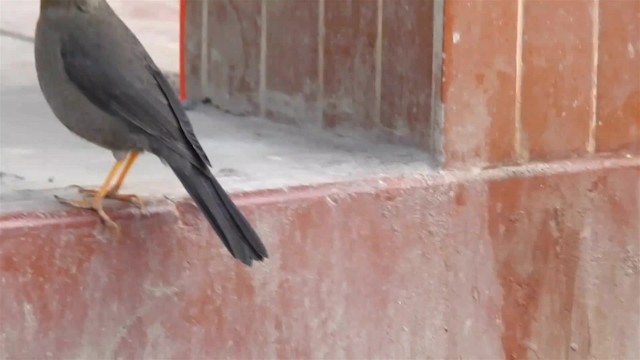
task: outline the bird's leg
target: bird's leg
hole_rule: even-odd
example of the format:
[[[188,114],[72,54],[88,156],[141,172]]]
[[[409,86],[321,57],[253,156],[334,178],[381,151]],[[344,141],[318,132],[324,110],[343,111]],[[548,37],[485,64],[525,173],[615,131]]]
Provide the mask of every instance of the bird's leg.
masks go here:
[[[123,201],[131,202],[138,207],[141,208],[143,207],[143,203],[141,199],[136,195],[132,194],[122,194],[118,193],[118,192],[126,177],[133,164],[137,158],[140,152],[130,151],[123,163],[123,167],[118,178],[115,183],[108,191],[105,196],[107,198]],[[79,191],[82,193],[90,195],[95,196],[99,191],[78,187]]]
[[[109,216],[104,212],[102,204],[105,197],[109,191],[109,187],[113,179],[124,164],[124,161],[116,161],[100,189],[91,195],[84,196],[82,200],[69,200],[56,196],[54,197],[61,203],[74,207],[95,210],[98,214],[103,222],[108,226],[115,229],[119,232],[119,226],[109,218]]]

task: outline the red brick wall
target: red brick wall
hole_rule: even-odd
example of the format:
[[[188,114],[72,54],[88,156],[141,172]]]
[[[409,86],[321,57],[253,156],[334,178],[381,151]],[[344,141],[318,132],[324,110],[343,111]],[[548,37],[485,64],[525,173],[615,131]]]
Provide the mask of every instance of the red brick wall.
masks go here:
[[[189,96],[197,98],[208,97],[218,106],[230,112],[263,115],[273,120],[309,124],[335,129],[365,129],[394,140],[410,141],[436,153],[436,125],[431,121],[432,87],[439,85],[433,81],[432,70],[434,27],[434,1],[399,0],[395,1],[365,0],[285,0],[273,1],[247,0],[189,1],[188,32],[188,69]],[[206,41],[202,42],[203,22],[207,22]],[[202,9],[208,9],[208,19],[202,20]],[[207,57],[202,56],[203,46],[209,49]],[[238,107],[238,103],[251,106]]]
[[[615,1],[574,0],[568,1],[526,0],[446,1],[444,46],[445,50],[443,87],[446,163],[452,166],[555,160],[604,152],[625,151],[637,152],[640,148],[640,57],[636,54],[640,46],[640,1]]]
[[[545,0],[451,0],[443,2],[422,0],[285,0],[275,1],[245,0],[189,1],[189,91],[192,97],[210,97],[215,104],[231,112],[261,114],[275,120],[319,124],[328,128],[359,128],[378,132],[422,146],[449,167],[483,166],[572,158],[601,152],[638,151],[640,140],[640,71],[640,2],[630,0],[610,1],[586,0],[555,1]],[[206,32],[202,28],[204,8],[208,9]],[[210,50],[202,58],[202,46]],[[201,42],[203,32],[209,40]]]

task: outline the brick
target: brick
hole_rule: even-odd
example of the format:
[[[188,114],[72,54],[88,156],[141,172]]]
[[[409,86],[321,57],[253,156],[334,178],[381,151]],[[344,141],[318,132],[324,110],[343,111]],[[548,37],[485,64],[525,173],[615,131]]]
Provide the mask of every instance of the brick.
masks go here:
[[[318,67],[319,55],[319,5],[318,0],[280,0],[265,2],[267,14],[266,55],[266,88],[264,96],[263,110],[269,118],[286,121],[319,122],[318,111],[319,71]]]
[[[431,145],[431,113],[433,38],[433,0],[384,0],[382,12],[381,91],[380,123],[383,128],[402,138],[407,138],[424,148],[429,149]]]
[[[598,88],[596,140],[596,152],[632,151],[637,153],[640,149],[640,1],[600,1],[599,57],[598,70]]]
[[[593,11],[594,1],[588,0],[556,1],[540,0],[526,0],[524,4],[524,26],[522,58],[522,95],[521,100],[522,150],[532,160],[548,160],[564,158],[586,154],[590,140],[590,126],[594,111],[592,101],[593,65]]]
[[[235,114],[256,114],[259,110],[261,27],[261,0],[208,0],[208,61],[207,74],[208,82],[205,91],[212,103],[225,110]],[[198,6],[201,2],[196,0],[192,6]]]
[[[343,125],[356,126],[363,128],[373,128],[376,124],[377,109],[376,76],[376,49],[378,25],[378,0],[358,0],[332,1],[325,1],[325,23],[323,85],[323,109],[324,125],[330,128]]]
[[[517,40],[517,2],[509,0],[479,1],[470,0],[454,0],[445,2],[444,56],[442,94],[444,113],[444,147],[445,165],[450,167],[475,166],[490,166],[514,162],[516,158],[515,137],[516,44]]]

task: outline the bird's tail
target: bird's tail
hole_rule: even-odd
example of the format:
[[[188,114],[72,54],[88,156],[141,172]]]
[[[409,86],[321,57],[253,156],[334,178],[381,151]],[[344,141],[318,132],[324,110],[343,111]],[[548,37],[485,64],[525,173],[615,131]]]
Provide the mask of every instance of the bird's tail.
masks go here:
[[[169,164],[176,175],[216,232],[226,247],[233,256],[250,267],[253,260],[261,261],[268,256],[266,248],[251,226],[212,174],[207,170],[203,170],[193,166],[173,166]]]

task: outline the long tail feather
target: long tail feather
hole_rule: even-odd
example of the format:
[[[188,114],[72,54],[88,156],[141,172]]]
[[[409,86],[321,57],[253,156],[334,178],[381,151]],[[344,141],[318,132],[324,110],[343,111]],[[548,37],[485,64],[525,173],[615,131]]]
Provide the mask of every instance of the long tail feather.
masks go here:
[[[210,172],[195,167],[173,166],[169,164],[174,172],[216,232],[225,246],[234,257],[250,267],[253,260],[261,261],[269,256],[264,245],[249,223],[232,201],[216,179]]]

